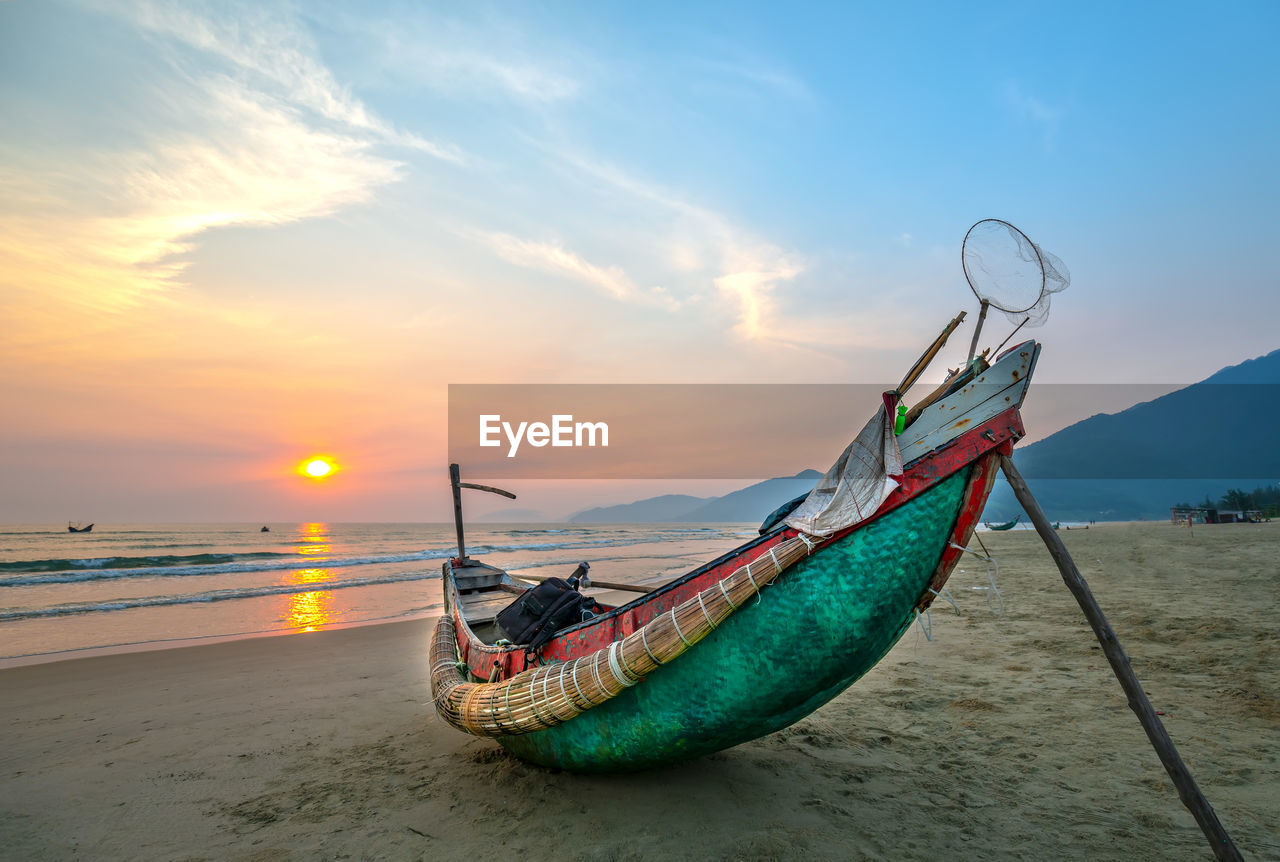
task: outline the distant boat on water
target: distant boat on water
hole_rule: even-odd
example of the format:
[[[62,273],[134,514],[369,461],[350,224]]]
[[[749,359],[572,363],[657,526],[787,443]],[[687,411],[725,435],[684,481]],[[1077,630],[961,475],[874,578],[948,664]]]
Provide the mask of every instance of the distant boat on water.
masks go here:
[[[75,533],[86,533],[91,532],[94,526],[94,522],[84,526],[77,526],[69,522],[68,525],[68,532]]]
[[[270,531],[269,527],[265,525],[261,527],[260,532],[265,533],[270,532]]]

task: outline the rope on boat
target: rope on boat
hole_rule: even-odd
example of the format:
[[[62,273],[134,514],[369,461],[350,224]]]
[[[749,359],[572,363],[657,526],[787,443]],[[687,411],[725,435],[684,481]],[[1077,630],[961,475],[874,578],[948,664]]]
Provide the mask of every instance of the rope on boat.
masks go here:
[[[930,611],[927,609],[922,613],[918,608],[915,612],[916,621],[920,626],[928,642],[932,642],[932,624]],[[927,628],[925,621],[928,621]]]
[[[430,656],[434,705],[442,718],[454,727],[477,736],[493,737],[522,734],[560,725],[642,681],[647,674],[678,657],[709,634],[753,594],[759,599],[759,592],[785,570],[813,551],[817,544],[800,534],[783,542],[621,640],[572,661],[540,666],[499,682],[469,682],[456,663],[459,652],[454,618],[449,612],[441,617],[434,631]],[[585,680],[579,681],[578,667],[586,664]]]
[[[716,626],[715,622],[711,618],[707,611],[702,599],[701,594],[699,594],[699,604],[703,612],[704,616],[712,627],[715,628]]]
[[[931,588],[927,588],[929,592],[938,598],[942,598],[949,602],[958,615],[962,615],[961,610],[950,591],[945,588],[940,592]]]
[[[718,584],[721,590],[724,595],[726,600],[730,605],[733,610],[737,610],[737,605],[733,603],[727,592],[726,592],[724,588],[723,581],[719,581]]]

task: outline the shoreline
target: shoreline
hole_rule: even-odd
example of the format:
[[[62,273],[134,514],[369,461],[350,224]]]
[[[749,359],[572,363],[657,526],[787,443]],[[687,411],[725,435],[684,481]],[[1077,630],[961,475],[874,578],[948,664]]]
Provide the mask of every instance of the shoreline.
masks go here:
[[[413,611],[398,615],[367,620],[332,623],[311,630],[279,629],[173,638],[74,648],[0,658],[0,671],[15,668],[44,665],[88,658],[183,649],[191,647],[258,639],[313,635],[352,628],[386,625],[417,620],[434,620],[442,614],[439,610],[422,612]]]

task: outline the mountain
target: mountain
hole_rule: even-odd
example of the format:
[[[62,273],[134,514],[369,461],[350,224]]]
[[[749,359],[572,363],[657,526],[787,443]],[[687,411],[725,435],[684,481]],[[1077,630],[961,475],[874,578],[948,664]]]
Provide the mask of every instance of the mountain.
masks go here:
[[[1275,446],[1276,429],[1280,427],[1280,350],[1218,371],[1201,382],[1114,414],[1099,414],[1068,427],[1033,444],[1015,450],[1015,462],[1050,517],[1066,520],[1164,518],[1176,502],[1198,502],[1207,495],[1215,499],[1234,486],[1249,490],[1280,478],[1280,447]],[[983,514],[987,520],[1004,520],[1021,510],[1002,477]]]
[[[1275,384],[1280,382],[1280,349],[1260,357],[1244,361],[1238,365],[1225,368],[1208,377],[1203,383],[1262,384]]]
[[[1167,517],[1170,506],[1180,502],[1198,502],[1208,495],[1216,499],[1235,486],[1248,490],[1280,479],[1280,447],[1274,443],[1280,424],[1280,354],[1279,350],[1219,371],[1200,382],[1114,414],[1098,414],[1015,451],[1015,460],[1049,517],[1060,520],[1123,520]],[[575,523],[693,522],[759,522],[781,504],[809,490],[821,474],[808,469],[794,476],[770,479],[718,498],[666,495],[622,505],[592,508],[570,518]],[[982,516],[987,521],[1007,521],[1022,510],[1001,476]],[[1053,389],[1032,390],[1030,398]]]
[[[769,479],[711,501],[681,516],[677,519],[684,522],[760,522],[777,507],[799,495],[809,492],[822,474],[814,470],[805,470],[793,476]]]
[[[793,476],[769,479],[720,497],[702,498],[685,495],[665,495],[626,504],[588,509],[569,518],[571,523],[730,522],[758,523],[781,504],[810,490],[821,474],[813,470],[806,470]]]
[[[678,521],[683,515],[717,499],[696,497],[687,495],[663,495],[626,504],[591,508],[575,514],[568,519],[570,523],[640,523]]]

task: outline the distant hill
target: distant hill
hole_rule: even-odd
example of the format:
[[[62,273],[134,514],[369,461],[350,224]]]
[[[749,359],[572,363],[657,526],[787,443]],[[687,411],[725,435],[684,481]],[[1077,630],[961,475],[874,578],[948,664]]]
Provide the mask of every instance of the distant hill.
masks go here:
[[[721,497],[702,498],[685,495],[665,495],[626,504],[588,509],[569,518],[571,523],[732,522],[760,522],[781,504],[810,489],[821,474],[813,470],[806,470],[791,477],[779,477],[760,482]]]
[[[1015,450],[1015,461],[1050,517],[1069,520],[1167,518],[1169,507],[1178,502],[1198,502],[1208,495],[1216,499],[1231,487],[1251,490],[1280,476],[1280,350],[1221,370],[1201,382],[1114,414],[1099,414],[1068,427],[1036,443]],[[983,514],[989,520],[1004,520],[1021,510],[1002,477]]]
[[[769,479],[711,501],[677,518],[684,522],[760,522],[776,508],[791,499],[812,489],[816,481],[823,475],[815,470],[805,470],[793,476]]]
[[[626,504],[591,508],[578,513],[569,518],[569,523],[642,523],[672,521],[677,521],[685,514],[711,502],[719,498],[705,498],[686,495],[663,495]]]
[[[1252,489],[1280,478],[1280,356],[1280,350],[1223,369],[1196,384],[1114,414],[1098,414],[1015,451],[1015,460],[1049,517],[1060,520],[1124,520],[1167,517],[1169,507],[1179,502],[1199,502],[1207,495],[1216,499],[1232,488]],[[570,518],[575,523],[711,522],[758,522],[781,504],[810,489],[821,474],[808,469],[794,476],[770,479],[721,497],[703,498],[684,495],[665,495],[622,505],[589,509]],[[1001,476],[982,516],[987,521],[1007,521],[1022,510]]]

